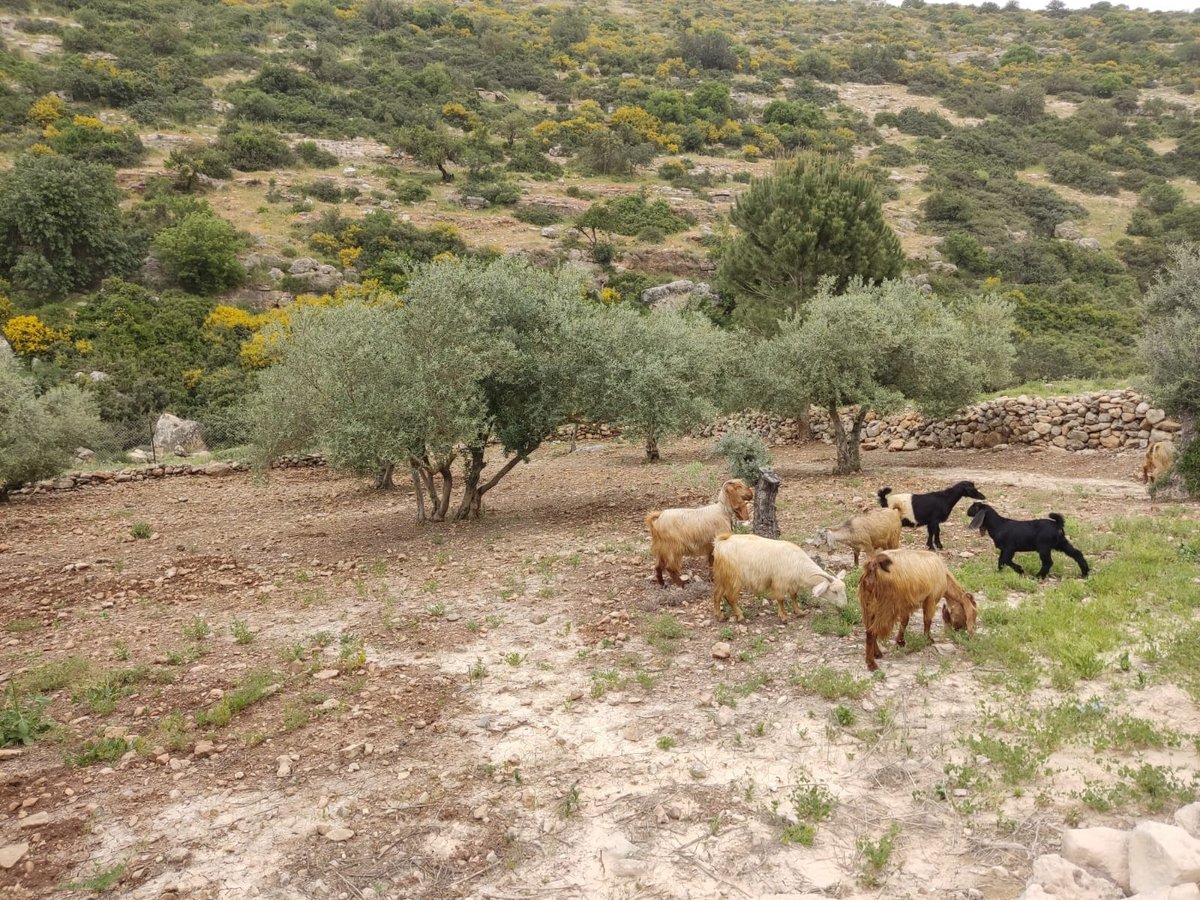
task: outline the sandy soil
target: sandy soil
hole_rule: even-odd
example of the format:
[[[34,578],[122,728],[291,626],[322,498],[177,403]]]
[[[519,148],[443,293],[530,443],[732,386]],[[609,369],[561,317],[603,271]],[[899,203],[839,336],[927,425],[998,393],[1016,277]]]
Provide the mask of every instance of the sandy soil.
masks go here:
[[[483,522],[415,527],[407,493],[374,494],[362,481],[319,470],[116,485],[22,499],[0,509],[0,685],[71,657],[87,661],[88,677],[51,692],[55,732],[0,762],[0,846],[29,841],[28,856],[0,876],[3,896],[32,898],[123,864],[115,891],[127,897],[760,897],[774,895],[1013,898],[1020,892],[1030,859],[1054,838],[1062,810],[1020,798],[1005,809],[1005,827],[938,799],[937,788],[978,712],[979,686],[956,645],[947,640],[906,655],[888,652],[880,679],[859,700],[829,701],[796,690],[790,676],[823,666],[864,677],[860,638],[814,632],[815,608],[784,625],[757,603],[747,623],[726,632],[713,620],[702,563],[684,590],[663,591],[652,582],[642,519],[649,508],[707,503],[721,477],[702,442],[670,444],[665,464],[644,466],[635,447],[617,443],[548,448],[491,494]],[[933,488],[967,476],[1007,505],[1098,521],[1150,505],[1135,478],[1136,454],[1063,456],[1019,451],[867,453],[862,477],[831,478],[828,447],[779,448],[781,527],[798,540],[872,502],[876,487]],[[780,842],[792,789],[811,780],[827,786],[837,804],[810,847]],[[251,672],[266,670],[274,688],[222,727],[195,727],[194,714],[215,704]],[[878,886],[863,882],[859,838],[878,838],[890,822],[902,827],[891,866]],[[141,752],[84,767],[64,761],[104,732],[141,736]],[[98,713],[83,684],[101,672],[145,667],[109,713]],[[948,556],[994,551],[954,519],[943,531]],[[1161,699],[1162,716],[1196,717],[1196,710],[1183,695]],[[864,730],[829,726],[838,703],[852,707]],[[676,617],[682,636],[650,642],[663,613]],[[338,657],[357,637],[365,646],[365,663]],[[170,713],[181,712],[190,727],[171,744]],[[202,640],[184,634],[198,616],[213,628]],[[230,631],[238,619],[254,637],[239,644]],[[713,643],[726,638],[731,658],[713,659]],[[133,524],[148,523],[155,537],[133,540]],[[835,554],[826,564],[846,568],[850,557]]]

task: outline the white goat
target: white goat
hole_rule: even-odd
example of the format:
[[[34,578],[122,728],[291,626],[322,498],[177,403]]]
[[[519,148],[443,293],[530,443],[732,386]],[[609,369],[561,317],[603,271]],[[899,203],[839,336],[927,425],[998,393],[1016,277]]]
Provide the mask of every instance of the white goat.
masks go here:
[[[680,570],[683,557],[690,556],[706,556],[711,566],[713,557],[713,542],[717,535],[731,530],[736,522],[750,519],[752,514],[749,504],[755,493],[741,479],[730,479],[723,484],[716,503],[697,508],[673,508],[650,513],[645,520],[651,536],[651,550],[655,558],[655,577],[660,585],[664,585],[663,572],[666,571],[677,586],[683,587]]]
[[[880,508],[854,516],[836,528],[818,530],[818,539],[832,550],[837,542],[848,544],[853,550],[855,566],[859,565],[860,553],[870,554],[876,550],[899,548],[903,512],[895,508]]]
[[[775,601],[781,621],[787,622],[785,603],[790,599],[793,610],[799,612],[798,594],[802,591],[810,591],[817,599],[827,594],[838,607],[846,605],[846,589],[843,581],[844,571],[835,576],[823,570],[797,545],[788,541],[770,539],[754,535],[722,534],[715,540],[713,554],[714,612],[719,621],[723,618],[721,600],[728,602],[737,621],[744,621],[744,616],[738,600],[743,588],[755,594],[763,594]]]

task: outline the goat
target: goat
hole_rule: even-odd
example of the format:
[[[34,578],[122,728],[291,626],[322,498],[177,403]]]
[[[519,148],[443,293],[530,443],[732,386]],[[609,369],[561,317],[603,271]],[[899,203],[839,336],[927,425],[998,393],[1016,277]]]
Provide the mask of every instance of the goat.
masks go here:
[[[987,499],[971,481],[962,481],[943,490],[921,494],[894,494],[889,486],[877,491],[881,507],[899,509],[902,514],[902,524],[911,527],[925,526],[927,530],[927,546],[929,550],[944,549],[940,539],[940,525],[948,519],[954,507],[964,496],[979,500]]]
[[[855,567],[859,564],[860,552],[869,555],[878,549],[895,549],[899,547],[903,513],[897,509],[888,508],[875,510],[854,516],[835,529],[819,529],[817,537],[831,550],[837,542],[848,544],[853,550]]]
[[[1146,483],[1155,481],[1169,470],[1174,463],[1175,453],[1175,444],[1170,441],[1157,441],[1149,446],[1146,451],[1142,468],[1141,480]]]
[[[741,479],[731,479],[723,483],[716,503],[697,508],[674,508],[652,512],[645,519],[651,538],[651,550],[655,558],[655,576],[659,586],[665,586],[663,575],[664,569],[676,585],[682,588],[683,584],[680,574],[682,559],[688,556],[706,556],[711,567],[713,559],[713,542],[717,535],[729,531],[737,521],[750,519],[752,513],[748,505],[755,493]]]
[[[732,535],[727,533],[718,536],[714,544],[713,578],[714,584],[713,602],[715,618],[723,620],[722,599],[728,602],[737,621],[745,620],[738,600],[742,589],[767,596],[775,601],[781,622],[787,622],[785,604],[790,599],[793,610],[799,612],[798,594],[810,590],[817,599],[826,594],[840,607],[846,603],[844,572],[836,576],[824,571],[797,545],[788,541],[770,539],[754,535]]]
[[[988,535],[1000,552],[998,569],[1002,570],[1007,565],[1020,575],[1024,575],[1024,569],[1012,560],[1016,552],[1038,552],[1042,565],[1037,578],[1046,579],[1052,565],[1051,550],[1058,550],[1073,559],[1078,565],[1084,578],[1088,578],[1089,566],[1082,553],[1069,542],[1064,532],[1065,518],[1054,511],[1046,519],[1026,520],[1015,520],[1002,517],[989,504],[976,502],[968,508],[967,515],[971,517],[970,527]]]
[[[959,629],[973,634],[977,619],[977,607],[973,595],[964,591],[936,552],[907,549],[879,551],[865,562],[858,587],[858,597],[866,634],[865,656],[867,668],[872,672],[878,668],[876,660],[883,655],[877,643],[899,622],[895,642],[897,646],[906,646],[905,634],[910,617],[919,607],[923,612],[924,636],[932,642],[930,633],[935,609],[942,597],[948,605],[943,611],[943,620]]]

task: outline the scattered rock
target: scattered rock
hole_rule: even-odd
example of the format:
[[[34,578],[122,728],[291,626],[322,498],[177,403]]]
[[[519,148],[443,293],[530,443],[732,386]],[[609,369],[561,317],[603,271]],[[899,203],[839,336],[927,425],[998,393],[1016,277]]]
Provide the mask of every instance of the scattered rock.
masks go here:
[[[163,413],[155,423],[153,435],[154,446],[164,451],[180,447],[188,453],[200,452],[208,450],[203,438],[203,427],[199,422],[180,418],[169,413]]]
[[[1174,815],[1174,821],[1176,825],[1182,828],[1195,838],[1200,839],[1200,801],[1180,808]]]
[[[697,760],[691,763],[689,767],[689,773],[690,777],[696,780],[702,780],[708,777],[709,772],[707,767],[701,761]]]
[[[681,279],[644,290],[641,295],[641,302],[655,311],[675,311],[700,304],[714,303],[719,299],[708,283]]]
[[[46,825],[50,822],[50,817],[49,813],[45,811],[41,811],[28,816],[18,822],[21,829],[40,827]]]
[[[334,826],[324,833],[324,837],[331,842],[342,842],[352,838],[356,835],[354,831],[344,826]]]
[[[1046,854],[1035,859],[1029,885],[1019,900],[1046,900],[1050,898],[1057,900],[1121,900],[1124,891],[1111,882],[1091,875],[1083,869],[1057,854]]]
[[[213,742],[209,740],[200,740],[195,743],[193,750],[193,754],[198,758],[204,758],[212,755],[215,751],[215,746]]]
[[[1139,823],[1130,834],[1128,866],[1130,889],[1140,893],[1187,882],[1200,882],[1200,841],[1178,826],[1148,821]]]
[[[725,727],[731,725],[735,720],[735,714],[733,710],[726,706],[721,706],[716,713],[716,721],[719,726]]]
[[[713,645],[711,652],[712,657],[716,659],[728,659],[731,655],[731,648],[729,643],[725,642],[718,642]]]
[[[0,868],[9,869],[16,865],[27,853],[29,849],[29,843],[19,843],[8,845],[0,848]]]
[[[327,669],[316,672],[313,676],[314,679],[319,680],[329,680],[337,677],[339,673],[337,669]]]
[[[1093,827],[1065,831],[1062,837],[1061,855],[1070,862],[1098,873],[1115,882],[1128,892],[1130,888],[1129,867],[1129,832],[1107,827]]]
[[[1057,224],[1054,229],[1054,237],[1061,239],[1074,241],[1084,237],[1083,233],[1077,224],[1070,220],[1066,220]]]
[[[278,768],[277,769],[277,777],[289,777],[292,773],[291,760],[289,756],[285,754],[277,757]]]

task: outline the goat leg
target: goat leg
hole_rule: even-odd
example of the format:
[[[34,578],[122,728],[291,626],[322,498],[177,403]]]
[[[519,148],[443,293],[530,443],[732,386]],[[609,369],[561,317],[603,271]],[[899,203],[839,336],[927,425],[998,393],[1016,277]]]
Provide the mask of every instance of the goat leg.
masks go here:
[[[875,660],[883,655],[878,647],[876,635],[871,630],[867,630],[866,634],[865,657],[868,670],[873,672],[877,670],[878,666]]]
[[[1037,575],[1038,580],[1043,580],[1049,575],[1053,562],[1051,552],[1047,550],[1039,553],[1042,565],[1040,570]]]
[[[895,644],[899,647],[903,647],[906,646],[906,631],[910,617],[905,614],[900,620],[895,640]]]

